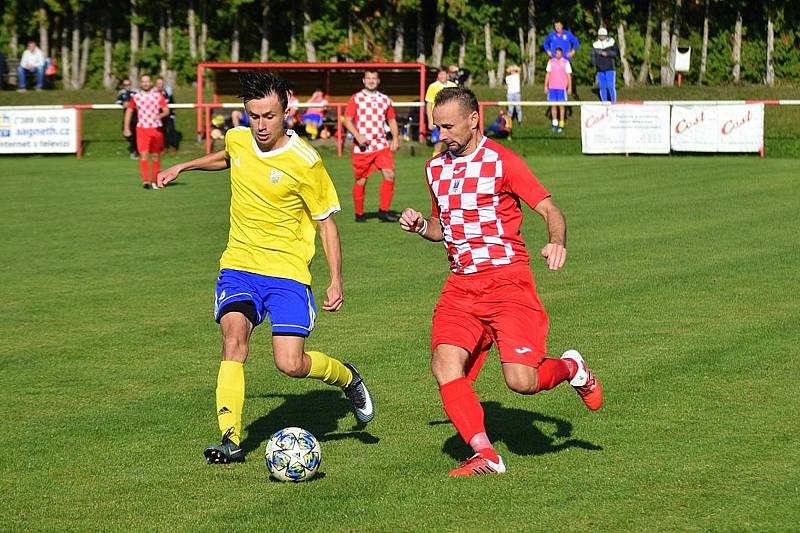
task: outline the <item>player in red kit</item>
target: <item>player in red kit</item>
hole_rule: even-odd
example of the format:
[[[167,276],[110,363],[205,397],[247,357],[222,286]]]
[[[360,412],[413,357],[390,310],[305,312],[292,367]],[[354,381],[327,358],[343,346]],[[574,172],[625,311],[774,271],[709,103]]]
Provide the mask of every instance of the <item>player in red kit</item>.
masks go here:
[[[162,92],[154,89],[150,76],[144,75],[140,81],[140,90],[130,98],[125,114],[123,134],[128,138],[131,134],[131,122],[133,111],[137,111],[136,137],[137,141],[137,148],[140,154],[139,166],[144,188],[158,189],[156,178],[160,170],[160,154],[163,150],[164,144],[164,138],[161,130],[162,120],[168,116],[170,111],[166,100]],[[148,161],[152,156],[152,170],[148,176]]]
[[[549,238],[540,253],[551,270],[559,270],[566,261],[566,226],[563,214],[522,160],[510,150],[483,136],[479,129],[478,101],[470,90],[446,87],[436,96],[433,120],[447,149],[427,163],[425,170],[432,199],[431,214],[428,218],[412,208],[401,213],[400,224],[403,230],[417,233],[431,241],[445,241],[451,271],[434,311],[432,333],[432,371],[437,381],[445,412],[465,442],[474,450],[475,454],[450,472],[450,476],[467,476],[506,472],[505,463],[494,449],[485,429],[483,409],[472,387],[492,344],[497,345],[506,386],[517,393],[530,395],[553,388],[566,380],[573,386],[589,409],[600,409],[603,399],[601,385],[577,350],[568,350],[559,358],[546,358],[547,315],[538,297],[529,266],[529,258],[520,230],[522,221],[521,200],[535,210],[546,222]]]
[[[364,206],[365,190],[368,177],[373,170],[380,170],[383,177],[380,190],[378,218],[384,222],[397,222],[398,216],[390,211],[394,188],[394,163],[392,153],[399,148],[398,130],[395,112],[390,97],[376,90],[381,82],[377,71],[366,70],[362,81],[364,88],[351,96],[345,111],[344,126],[354,137],[352,162],[355,179],[353,194],[356,222],[366,222]],[[392,137],[391,141],[386,140],[385,123],[388,123]]]

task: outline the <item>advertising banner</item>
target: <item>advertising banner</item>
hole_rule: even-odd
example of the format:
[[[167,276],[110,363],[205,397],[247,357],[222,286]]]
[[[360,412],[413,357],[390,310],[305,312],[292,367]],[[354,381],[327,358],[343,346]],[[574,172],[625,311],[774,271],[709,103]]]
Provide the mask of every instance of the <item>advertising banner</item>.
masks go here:
[[[73,109],[0,110],[0,154],[65,153],[77,153],[78,123],[77,110]]]
[[[581,105],[581,127],[582,151],[586,154],[634,153],[665,154],[670,153],[670,105],[635,105],[614,104],[610,105]]]
[[[671,139],[672,149],[676,151],[717,152],[760,152],[763,147],[764,121],[764,103],[757,104],[673,106],[671,121]]]

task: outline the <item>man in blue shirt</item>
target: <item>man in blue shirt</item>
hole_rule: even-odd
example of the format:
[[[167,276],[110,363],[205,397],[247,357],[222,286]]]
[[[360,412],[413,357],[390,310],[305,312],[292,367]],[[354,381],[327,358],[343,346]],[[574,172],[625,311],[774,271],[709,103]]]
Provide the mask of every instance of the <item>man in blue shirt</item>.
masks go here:
[[[579,44],[578,38],[568,30],[565,30],[563,23],[559,18],[554,21],[554,30],[549,33],[545,39],[543,47],[549,58],[555,57],[555,52],[556,48],[561,48],[566,58],[570,61],[577,51]],[[572,83],[572,95],[575,99],[579,99],[577,94],[576,83]]]

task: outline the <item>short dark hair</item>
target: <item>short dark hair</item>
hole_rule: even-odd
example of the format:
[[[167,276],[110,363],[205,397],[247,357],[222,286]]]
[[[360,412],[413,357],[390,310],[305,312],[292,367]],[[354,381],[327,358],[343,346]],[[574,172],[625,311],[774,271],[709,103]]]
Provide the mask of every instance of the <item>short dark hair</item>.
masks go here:
[[[457,102],[463,111],[467,114],[474,112],[479,112],[479,107],[477,98],[471,90],[460,87],[449,87],[441,90],[436,96],[434,102],[434,106],[438,106],[453,101]]]
[[[379,75],[379,70],[378,72],[377,68],[368,68],[364,70],[364,76],[366,76],[366,74],[373,73]]]
[[[288,103],[288,86],[285,81],[268,72],[260,71],[246,71],[240,74],[241,93],[238,97],[243,99],[243,104],[251,100],[264,98],[275,93],[281,105],[282,110],[286,110]]]

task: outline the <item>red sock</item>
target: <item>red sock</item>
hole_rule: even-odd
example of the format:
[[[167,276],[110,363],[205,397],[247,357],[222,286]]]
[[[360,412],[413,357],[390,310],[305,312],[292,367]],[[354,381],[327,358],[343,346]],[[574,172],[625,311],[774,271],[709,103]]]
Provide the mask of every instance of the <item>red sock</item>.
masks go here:
[[[477,396],[468,380],[462,377],[441,385],[439,390],[443,402],[444,410],[466,444],[469,444],[471,440],[476,434],[485,432],[484,421],[484,412]]]
[[[155,184],[157,176],[160,171],[160,160],[153,160],[152,163],[152,180]]]
[[[388,211],[391,205],[393,197],[394,184],[394,180],[383,179],[380,188],[380,192],[379,209],[383,211]]]
[[[354,183],[352,192],[354,203],[355,215],[364,215],[364,206],[365,192],[366,184],[362,184]]]
[[[570,379],[571,370],[569,364],[565,360],[553,358],[545,358],[538,369],[537,383],[535,393],[545,390],[552,389],[562,382]]]
[[[143,158],[139,160],[139,168],[143,183],[148,183],[149,179],[148,178],[148,162],[147,160]]]

